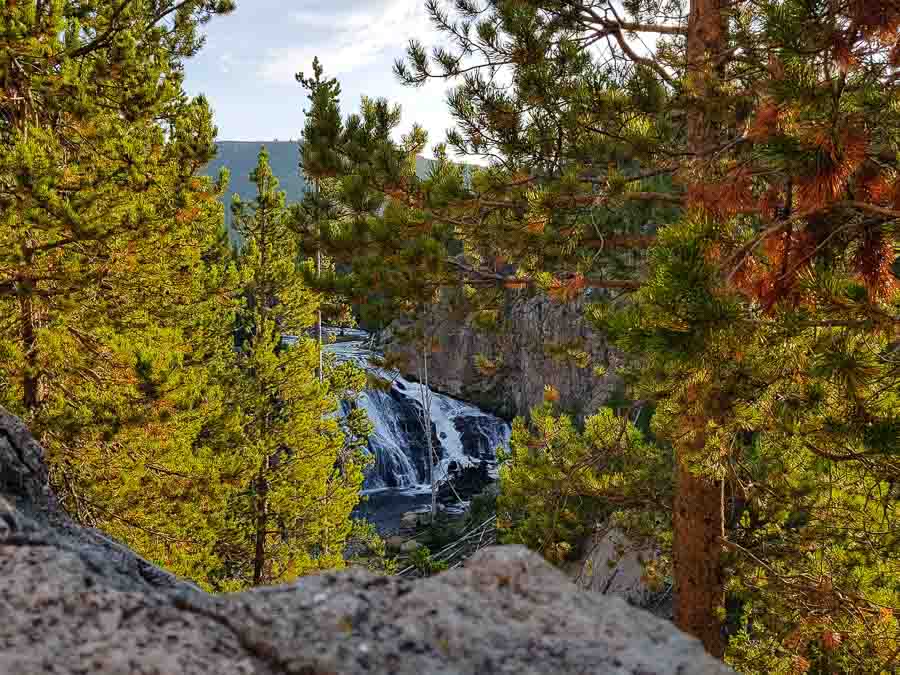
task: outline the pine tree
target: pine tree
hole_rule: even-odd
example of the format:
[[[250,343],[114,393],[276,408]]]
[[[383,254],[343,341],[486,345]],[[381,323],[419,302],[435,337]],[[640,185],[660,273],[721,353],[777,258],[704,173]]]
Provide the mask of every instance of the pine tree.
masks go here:
[[[334,218],[335,205],[323,192],[323,182],[336,176],[340,170],[341,157],[338,149],[342,132],[342,123],[339,106],[340,86],[335,78],[323,79],[324,69],[316,56],[313,62],[313,77],[305,78],[301,72],[295,78],[309,93],[310,108],[305,113],[305,122],[300,141],[300,171],[312,188],[304,197],[300,214],[309,220],[317,239],[321,239],[321,232],[324,220],[329,217]],[[317,331],[320,354],[319,365],[320,380],[325,376],[322,358],[323,344],[322,311],[320,307],[317,313]],[[322,249],[317,243],[315,256],[317,278],[321,279],[322,267]]]
[[[213,202],[220,234],[206,244],[191,269],[196,299],[182,309],[185,314],[178,330],[147,327],[139,334],[129,333],[127,347],[133,355],[134,379],[127,388],[98,387],[95,396],[115,414],[115,434],[108,439],[98,434],[88,437],[85,428],[91,429],[91,407],[83,404],[78,438],[84,439],[77,456],[67,458],[65,477],[73,491],[66,505],[84,519],[167,569],[212,590],[221,589],[223,562],[216,547],[225,525],[237,450],[215,431],[230,413],[226,404],[226,390],[233,346],[232,333],[236,305],[232,296],[237,280],[221,206]]]
[[[10,2],[0,17],[0,348],[0,401],[26,419],[47,450],[54,487],[71,513],[84,522],[106,529],[161,563],[175,550],[173,566],[183,573],[203,564],[205,542],[187,543],[189,529],[180,510],[199,508],[207,486],[193,448],[200,430],[219,404],[208,366],[226,337],[231,304],[227,294],[228,262],[216,259],[222,214],[216,200],[224,185],[194,175],[213,156],[215,129],[206,101],[188,98],[182,89],[183,61],[202,47],[199,25],[233,8],[230,0],[151,1],[129,2]]]
[[[340,368],[334,382],[320,382],[316,376],[317,343],[304,335],[315,322],[317,297],[304,283],[298,247],[289,223],[289,213],[263,149],[251,178],[257,187],[257,197],[249,206],[236,200],[233,206],[235,227],[244,240],[239,260],[245,283],[245,308],[240,312],[237,336],[236,371],[229,385],[229,407],[237,413],[232,433],[242,452],[232,480],[241,488],[231,496],[229,529],[220,544],[229,575],[236,582],[256,585],[291,579],[309,571],[337,567],[343,563],[343,544],[350,530],[349,515],[359,498],[364,462],[359,444],[347,444],[338,417],[334,388],[359,390],[364,383]]]
[[[18,377],[20,408],[32,415],[53,396],[41,345],[42,328],[79,303],[79,294],[101,293],[91,301],[99,315],[120,304],[120,297],[105,307],[109,294],[103,293],[117,273],[115,248],[150,241],[125,255],[133,265],[148,248],[177,243],[197,208],[193,201],[211,196],[191,175],[212,157],[213,126],[204,100],[188,101],[181,90],[181,59],[197,51],[201,43],[195,28],[214,14],[230,11],[230,1],[195,0],[187,3],[131,3],[121,8],[63,3],[21,3],[4,12],[2,69],[4,86],[0,119],[0,141],[3,145],[5,260],[2,284],[5,298],[16,298],[18,331],[24,366]],[[171,272],[147,264],[148,275]],[[175,28],[167,31],[165,22],[170,16],[178,18]],[[82,327],[98,320],[92,316],[82,316]]]
[[[608,406],[587,418],[580,430],[569,416],[558,414],[553,398],[559,393],[548,387],[543,405],[533,410],[528,423],[521,417],[514,422],[509,456],[501,455],[501,494],[498,500],[498,525],[506,542],[526,544],[557,564],[570,559],[598,523],[625,529],[633,540],[654,546],[660,522],[666,519],[665,504],[671,500],[671,454],[662,446],[648,441],[626,415],[618,415]],[[658,572],[666,567],[658,562],[650,587],[663,585]]]
[[[409,212],[386,201],[385,194],[416,181],[416,157],[425,145],[425,132],[417,126],[398,144],[392,139],[400,120],[400,109],[383,99],[362,98],[360,113],[349,115],[342,123],[337,104],[339,86],[334,79],[323,79],[323,69],[316,59],[314,78],[296,77],[309,92],[311,104],[303,134],[301,169],[316,185],[294,212],[294,222],[304,253],[311,255],[327,254],[323,270],[307,281],[329,297],[328,313],[333,317],[346,316],[351,305],[358,311],[367,326],[384,326],[392,315],[409,312],[410,304],[434,293],[434,287],[418,271],[432,263],[431,251],[422,247],[431,237],[422,237],[421,224],[407,221]],[[410,242],[401,253],[396,248]]]
[[[612,331],[636,359],[627,379],[634,396],[655,404],[655,435],[674,449],[672,531],[673,574],[677,588],[676,622],[720,656],[725,646],[726,591],[743,615],[744,631],[730,637],[731,658],[748,669],[889,670],[896,662],[896,554],[897,330],[897,174],[896,66],[899,16],[894,2],[812,3],[789,0],[759,3],[604,1],[455,2],[452,12],[433,0],[428,9],[448,43],[430,54],[415,41],[396,73],[412,86],[436,77],[461,78],[448,99],[458,127],[447,139],[458,151],[492,159],[490,167],[457,184],[455,200],[412,181],[392,195],[427,232],[442,233],[449,227],[467,252],[460,276],[469,285],[539,286],[561,301],[593,289],[598,324]],[[515,264],[516,272],[498,271],[497,259]]]

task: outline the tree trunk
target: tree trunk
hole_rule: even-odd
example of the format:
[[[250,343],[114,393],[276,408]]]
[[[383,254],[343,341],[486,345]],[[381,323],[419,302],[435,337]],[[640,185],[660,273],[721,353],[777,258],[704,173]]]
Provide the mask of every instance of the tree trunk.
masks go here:
[[[687,75],[694,98],[687,110],[687,151],[701,156],[713,148],[717,139],[721,122],[708,114],[708,110],[717,95],[716,86],[721,70],[719,56],[722,52],[725,38],[722,11],[722,5],[727,0],[691,0],[686,51]]]
[[[19,299],[22,346],[25,358],[25,368],[23,376],[23,406],[27,412],[33,412],[39,408],[43,399],[43,380],[39,362],[39,352],[37,342],[37,317],[33,302],[33,298],[29,295],[22,295]]]
[[[265,561],[265,540],[268,523],[268,508],[267,499],[268,485],[265,476],[265,469],[261,468],[257,478],[256,495],[256,522],[254,568],[253,586],[262,584]]]
[[[317,313],[318,347],[318,378],[320,383],[324,383],[323,349],[323,329],[322,318],[321,301]],[[317,279],[321,278],[321,252],[317,250],[316,257],[316,263]]]
[[[317,280],[321,280],[321,213],[319,209],[320,190],[318,178],[315,182],[316,210],[317,244],[316,255],[316,274]],[[318,379],[321,384],[324,380],[323,351],[323,333],[321,299],[317,311],[318,352]]]
[[[677,595],[675,622],[678,627],[701,640],[708,652],[720,659],[724,654],[721,613],[724,603],[724,581],[721,540],[724,536],[724,497],[722,481],[695,475],[689,470],[686,455],[703,447],[706,439],[701,428],[694,431],[699,436],[691,443],[676,447],[676,469],[673,520],[674,537],[673,542],[674,576]],[[716,81],[720,75],[718,57],[723,51],[724,28],[721,10],[723,0],[691,0],[688,26],[687,51],[688,79],[695,97],[689,106],[687,119],[688,151],[693,153],[698,163],[717,145],[721,122],[708,114],[708,109],[716,95]]]
[[[431,522],[432,526],[436,525],[437,517],[437,486],[435,472],[435,449],[433,448],[431,428],[432,422],[430,410],[431,396],[429,387],[428,364],[428,351],[430,344],[425,348],[424,363],[424,388],[426,399],[426,417],[427,423],[426,434],[429,457],[429,465],[431,489]]]
[[[721,561],[722,546],[721,541],[724,536],[724,504],[722,480],[712,480],[692,474],[683,457],[684,448],[677,450],[676,485],[673,515],[673,530],[674,578],[677,595],[675,610],[675,623],[682,630],[700,639],[709,653],[719,658],[723,658],[725,646],[722,635],[721,609],[724,605],[724,577]]]
[[[40,368],[39,351],[37,340],[37,333],[39,325],[38,309],[35,305],[34,290],[34,283],[30,280],[22,280],[19,284],[20,338],[25,360],[25,367],[23,375],[23,405],[26,412],[31,413],[37,410],[44,400],[43,384],[43,375]],[[25,268],[30,271],[33,265],[33,253],[30,236],[25,252]]]

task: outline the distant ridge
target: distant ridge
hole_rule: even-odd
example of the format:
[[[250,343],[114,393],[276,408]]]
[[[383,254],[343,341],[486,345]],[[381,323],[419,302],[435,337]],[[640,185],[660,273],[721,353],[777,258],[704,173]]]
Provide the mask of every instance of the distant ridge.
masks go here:
[[[301,200],[305,189],[305,182],[299,172],[299,147],[296,140],[275,141],[220,141],[216,143],[217,149],[217,157],[205,167],[201,174],[216,177],[223,166],[229,170],[230,178],[227,191],[223,198],[226,224],[230,227],[232,218],[230,208],[233,194],[238,194],[242,200],[249,201],[255,197],[255,187],[250,180],[250,173],[256,167],[258,153],[263,146],[267,149],[273,174],[278,178],[281,190],[285,192],[288,203]],[[428,171],[432,161],[422,157],[417,157],[417,171],[421,177]]]
[[[281,190],[285,192],[288,202],[295,202],[301,200],[305,187],[305,182],[299,174],[299,148],[296,141],[221,141],[216,143],[217,149],[217,157],[205,167],[203,174],[216,177],[222,167],[227,168],[230,173],[228,189],[224,197],[226,223],[230,229],[232,216],[230,210],[232,195],[236,193],[245,201],[253,200],[256,191],[254,185],[250,180],[250,173],[256,167],[258,153],[262,147],[266,148],[270,156],[270,164],[274,175],[278,178]]]

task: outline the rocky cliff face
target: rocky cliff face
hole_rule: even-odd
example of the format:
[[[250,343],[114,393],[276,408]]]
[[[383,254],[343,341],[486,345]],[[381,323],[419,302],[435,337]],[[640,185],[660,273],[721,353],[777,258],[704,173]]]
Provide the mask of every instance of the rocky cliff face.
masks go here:
[[[212,597],[160,570],[100,534],[73,524],[59,509],[47,486],[42,452],[19,420],[0,410],[0,672],[11,675],[45,673],[185,674],[218,673],[321,675],[369,673],[428,674],[553,673],[698,673],[714,675],[732,672],[703,652],[701,645],[667,623],[616,599],[579,590],[539,557],[517,546],[488,549],[469,560],[468,567],[416,582],[354,570],[308,577],[292,585]]]
[[[440,307],[435,312],[436,350],[429,355],[429,382],[432,388],[474,404],[507,419],[526,414],[543,401],[545,385],[551,385],[558,391],[560,408],[580,418],[591,413],[606,402],[620,385],[613,369],[621,363],[621,356],[582,316],[584,302],[557,303],[544,296],[532,296],[522,291],[507,291],[497,328],[489,330],[478,328],[471,319],[453,319]],[[417,355],[397,338],[403,326],[396,326],[381,337],[381,346],[388,350],[405,354],[409,367],[408,376],[415,377]],[[598,367],[605,369],[604,375],[596,373]]]

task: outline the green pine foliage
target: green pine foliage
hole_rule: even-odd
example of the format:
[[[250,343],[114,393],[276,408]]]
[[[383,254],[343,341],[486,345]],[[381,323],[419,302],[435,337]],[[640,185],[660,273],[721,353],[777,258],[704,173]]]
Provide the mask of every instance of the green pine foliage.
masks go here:
[[[598,521],[611,522],[662,551],[652,578],[669,575],[676,585],[676,623],[743,672],[892,672],[900,664],[898,505],[900,474],[900,266],[900,105],[900,11],[893,0],[859,2],[675,0],[427,0],[427,10],[446,41],[432,52],[414,40],[394,72],[411,87],[439,77],[455,81],[447,102],[456,124],[426,173],[416,171],[427,137],[419,126],[398,141],[400,110],[383,99],[363,98],[360,113],[341,119],[338,85],[315,60],[312,75],[296,77],[309,96],[299,164],[309,190],[289,208],[263,151],[251,176],[256,197],[233,205],[242,248],[231,251],[219,202],[227,182],[198,176],[214,155],[215,128],[207,102],[183,93],[183,61],[201,49],[203,23],[234,8],[231,0],[7,1],[0,23],[0,404],[23,416],[46,447],[54,486],[71,514],[118,537],[146,556],[216,591],[272,583],[341,564],[363,475],[368,421],[352,401],[367,381],[356,368],[327,359],[311,333],[321,310],[333,321],[351,323],[351,304],[369,327],[410,316],[433,331],[433,305],[484,330],[502,331],[502,306],[511,291],[546,293],[559,303],[589,297],[589,315],[630,357],[619,373],[627,399],[576,424],[547,403],[516,423],[497,508],[505,536],[562,563]],[[546,355],[586,366],[584,344],[544,345]],[[450,159],[451,150],[488,161],[484,167],[465,167]],[[650,427],[638,429],[624,413],[652,409]],[[481,356],[476,365],[488,377],[504,365]]]
[[[498,524],[506,543],[523,543],[558,564],[571,559],[596,526],[612,522],[627,528],[633,536],[659,544],[658,535],[668,518],[662,506],[671,499],[671,456],[658,446],[648,442],[627,416],[618,416],[608,407],[587,418],[582,429],[577,428],[570,416],[559,415],[550,401],[531,411],[529,423],[520,418],[514,422],[509,455],[502,458],[501,477],[502,492],[497,502]]]
[[[83,522],[103,528],[149,557],[184,573],[206,567],[210,545],[199,532],[218,491],[215,463],[195,453],[198,436],[223,399],[212,368],[228,336],[233,303],[227,290],[234,270],[222,245],[221,208],[216,202],[224,183],[194,176],[213,155],[215,130],[207,102],[188,98],[182,89],[182,62],[201,47],[200,25],[232,8],[230,0],[144,1],[125,3],[59,1],[7,3],[0,19],[0,359],[0,403],[25,418],[46,449],[53,486],[70,513]]]
[[[675,460],[667,474],[672,501],[661,505],[671,520],[656,523],[662,548],[670,547],[678,624],[746,672],[881,672],[896,668],[898,651],[897,443],[898,331],[898,153],[900,134],[896,107],[900,17],[895,2],[825,3],[778,0],[763,3],[679,2],[431,2],[427,6],[446,43],[433,51],[414,41],[395,73],[413,87],[435,77],[455,80],[448,104],[457,124],[447,141],[459,152],[490,159],[490,165],[451,185],[411,181],[386,196],[431,242],[461,241],[465,257],[449,263],[443,248],[420,277],[434,284],[451,283],[441,272],[453,267],[469,301],[490,308],[490,286],[542,289],[561,302],[589,294],[596,304],[590,314],[631,356],[623,375],[629,397],[653,407],[652,436]],[[575,471],[591,446],[577,432],[539,411],[533,433],[521,426],[505,478],[512,533],[558,559],[581,516],[575,515],[554,535],[544,514],[562,512],[558,495],[617,504]],[[648,476],[626,473],[625,493],[642,495]],[[553,426],[566,442],[541,452],[542,430]]]
[[[312,187],[293,211],[293,226],[300,236],[304,255],[322,255],[321,273],[307,275],[307,283],[325,292],[332,301],[322,309],[330,318],[347,316],[350,305],[369,328],[383,327],[395,316],[414,313],[414,308],[432,300],[437,286],[432,282],[447,243],[435,241],[433,233],[424,231],[420,213],[397,200],[385,199],[386,194],[400,195],[405,186],[418,185],[417,156],[425,146],[425,132],[417,126],[399,142],[394,139],[400,120],[400,109],[383,99],[362,98],[360,112],[341,119],[338,99],[340,88],[336,80],[324,77],[324,69],[316,58],[312,77],[297,74],[297,80],[308,93],[309,103],[301,141],[301,171]],[[445,159],[431,166],[430,176],[452,172],[458,179],[460,170]]]
[[[183,91],[183,62],[202,47],[201,25],[233,8],[231,0],[135,0],[125,3],[57,1],[7,3],[0,21],[0,404],[25,418],[46,449],[53,486],[70,514],[126,543],[142,555],[211,590],[231,590],[342,564],[343,548],[362,478],[368,421],[351,403],[365,382],[354,367],[329,361],[324,383],[315,380],[318,347],[305,336],[322,296],[302,284],[303,263],[284,203],[263,161],[254,177],[260,189],[257,201],[237,209],[246,242],[237,260],[229,242],[220,201],[227,184],[227,171],[216,180],[200,175],[215,153],[215,127],[205,99],[190,99]],[[346,401],[347,415],[337,416],[338,401]],[[299,337],[291,347],[281,339],[286,334]]]
[[[306,78],[301,72],[295,78],[307,90],[310,107],[305,111],[305,121],[300,140],[300,173],[308,187],[301,200],[292,209],[292,227],[300,236],[300,240],[316,261],[316,277],[313,283],[321,285],[323,273],[334,278],[336,268],[334,261],[323,253],[323,229],[347,217],[347,204],[338,177],[341,173],[344,159],[341,153],[344,131],[339,102],[340,86],[335,78],[324,78],[324,69],[317,57],[313,59],[313,77]],[[332,325],[351,327],[355,325],[355,319],[351,306],[332,294],[328,299],[333,301],[321,304],[319,317],[320,329],[322,321]]]
[[[364,454],[365,419],[357,409],[343,424],[337,414],[338,396],[349,397],[366,385],[363,375],[348,365],[336,367],[324,384],[317,379],[318,345],[306,335],[315,322],[318,295],[303,283],[302,262],[289,222],[289,213],[263,150],[251,178],[259,192],[250,205],[234,200],[234,223],[244,242],[238,260],[244,291],[244,305],[238,316],[235,362],[227,387],[227,409],[220,442],[238,447],[229,478],[235,488],[229,496],[225,531],[216,546],[223,563],[223,588],[286,581],[308,572],[342,566],[344,543],[352,527],[348,516],[358,501],[366,458]]]
[[[709,250],[719,242],[718,223],[699,218],[667,229],[652,252],[650,279],[637,294],[633,308],[608,317],[606,326],[630,352],[645,357],[628,375],[635,392],[655,401],[654,435],[675,444],[686,438],[704,437],[688,458],[696,472],[724,478],[729,513],[724,564],[729,581],[726,592],[741,608],[732,618],[729,658],[744,670],[755,672],[790,672],[803,662],[816,672],[878,672],[897,649],[898,625],[892,609],[900,604],[896,529],[900,392],[894,327],[873,303],[861,282],[846,274],[838,254],[807,273],[801,287],[810,300],[772,317],[747,307],[743,294],[725,285]]]

